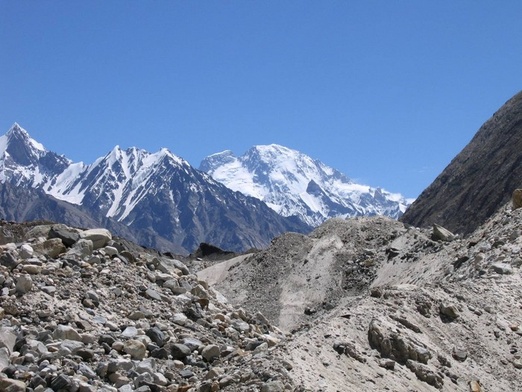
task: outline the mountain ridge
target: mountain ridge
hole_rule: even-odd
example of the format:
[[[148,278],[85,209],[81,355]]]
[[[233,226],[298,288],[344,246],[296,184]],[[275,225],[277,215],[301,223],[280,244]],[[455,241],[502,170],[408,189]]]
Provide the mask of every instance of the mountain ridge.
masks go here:
[[[441,173],[420,195],[400,219],[404,222],[412,225],[425,227],[436,223],[442,225],[455,232],[466,235],[472,232],[494,214],[497,208],[507,202],[515,189],[522,186],[522,126],[522,91],[513,96],[482,125],[472,139]]]
[[[304,232],[310,229],[305,224],[280,216],[258,200],[232,191],[206,174],[195,169],[186,161],[176,156],[164,147],[154,154],[134,147],[123,150],[118,146],[91,164],[77,163],[46,149],[43,145],[31,138],[28,133],[16,123],[0,140],[1,179],[5,183],[29,189],[40,189],[48,195],[90,211],[95,216],[111,219],[132,229],[135,238],[144,245],[187,254],[196,249],[201,242],[211,242],[223,248],[238,251],[266,246],[272,238],[286,231]]]
[[[232,151],[228,150],[210,155],[201,161],[199,169],[208,173],[215,179],[223,183],[232,189],[264,201],[273,209],[285,217],[295,215],[308,224],[317,226],[332,217],[350,217],[366,215],[385,215],[397,219],[411,202],[399,194],[393,194],[382,189],[356,183],[339,171],[301,152],[276,144],[254,146],[237,158]]]

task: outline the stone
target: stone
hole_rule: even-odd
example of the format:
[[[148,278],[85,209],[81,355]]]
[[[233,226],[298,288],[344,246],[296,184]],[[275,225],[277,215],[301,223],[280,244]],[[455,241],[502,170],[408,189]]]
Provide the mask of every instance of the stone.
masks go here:
[[[145,294],[147,298],[159,301],[162,301],[162,298],[160,294],[156,291],[152,289],[147,289],[145,292]]]
[[[25,294],[31,291],[33,285],[33,281],[29,274],[23,274],[18,277],[16,284],[16,292],[19,294]]]
[[[123,347],[123,351],[128,354],[130,354],[133,359],[141,360],[141,359],[145,358],[147,350],[146,349],[145,345],[141,342],[140,341],[131,339],[131,340],[126,341]]]
[[[9,350],[5,347],[1,347],[0,350],[0,372],[2,372],[4,368],[5,368],[9,366],[11,362],[10,359],[10,354]]]
[[[385,358],[380,360],[379,361],[379,366],[384,368],[388,370],[394,370],[396,362],[395,361],[390,359]]]
[[[522,189],[515,189],[512,194],[512,206],[513,210],[517,209],[522,207]]]
[[[14,329],[10,327],[1,327],[0,330],[0,347],[5,348],[7,349],[9,353],[13,353],[17,337],[17,336]]]
[[[67,325],[58,325],[54,331],[53,332],[53,338],[56,340],[71,340],[75,341],[82,342],[82,338],[80,334],[72,327]]]
[[[152,327],[145,332],[146,334],[151,340],[153,342],[158,346],[161,347],[165,344],[165,340],[166,338],[164,333],[157,327]]]
[[[368,339],[371,347],[378,350],[384,358],[388,358],[393,359],[404,365],[408,359],[426,364],[432,356],[430,352],[419,342],[412,340],[412,338],[397,333],[392,325],[381,320],[375,318],[371,320],[368,332]]]
[[[182,360],[184,359],[191,354],[191,352],[190,348],[183,344],[177,343],[176,344],[172,344],[171,349],[171,354],[173,358],[173,359]]]
[[[285,388],[284,387],[283,383],[281,381],[275,380],[277,381],[269,381],[263,384],[261,387],[260,391],[263,392],[283,392]]]
[[[48,236],[50,238],[59,238],[66,247],[71,247],[75,242],[79,240],[80,237],[78,231],[67,226],[63,224],[55,224],[50,228]]]
[[[506,275],[513,274],[513,269],[511,265],[506,263],[493,263],[491,266],[492,270],[498,274],[502,274]]]
[[[10,251],[3,253],[0,257],[0,265],[4,266],[10,269],[14,269],[20,262],[20,260]]]
[[[125,328],[121,335],[124,338],[133,338],[137,336],[138,334],[138,329],[132,326],[129,326]]]
[[[93,254],[94,246],[92,240],[83,238],[75,242],[70,249],[65,253],[69,256],[77,256],[81,258],[89,258],[89,263],[94,264],[89,257]]]
[[[7,392],[25,392],[27,386],[25,382],[8,378],[2,378],[0,375],[0,391]]]
[[[469,382],[469,391],[472,392],[483,392],[482,386],[479,380],[473,380]]]
[[[201,353],[202,357],[208,362],[211,362],[216,359],[220,357],[220,350],[218,346],[216,345],[208,345],[203,348],[203,349]]]
[[[447,242],[452,241],[455,237],[455,235],[451,232],[443,227],[437,224],[433,224],[432,235],[432,239],[435,241],[443,241]]]
[[[112,239],[112,235],[107,229],[99,228],[91,229],[80,232],[80,238],[90,240],[93,242],[93,249],[99,249],[105,247]]]
[[[458,347],[454,347],[452,353],[452,357],[456,360],[460,362],[464,362],[467,358],[468,354],[466,350],[463,349]]]
[[[452,305],[447,305],[441,304],[439,308],[439,311],[441,315],[453,320],[457,319],[460,315],[458,310],[456,306]]]
[[[22,259],[28,259],[32,257],[34,253],[34,251],[33,249],[29,244],[25,243],[21,245],[19,250],[19,254]]]
[[[418,379],[427,383],[428,384],[433,386],[438,389],[442,389],[443,385],[444,385],[443,378],[438,374],[427,366],[427,365],[416,362],[412,360],[406,361],[406,366],[414,373],[415,373]]]
[[[34,244],[33,247],[33,251],[52,258],[56,258],[61,254],[66,252],[66,248],[60,238],[53,238],[44,241],[40,243]]]

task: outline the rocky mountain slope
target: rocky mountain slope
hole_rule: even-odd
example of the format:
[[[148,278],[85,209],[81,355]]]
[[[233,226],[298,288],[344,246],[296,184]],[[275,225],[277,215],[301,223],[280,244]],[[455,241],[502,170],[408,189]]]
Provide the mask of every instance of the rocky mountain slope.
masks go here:
[[[522,92],[519,92],[502,106],[479,130],[467,146],[461,151],[435,180],[415,201],[401,218],[403,222],[417,226],[429,226],[434,223],[440,224],[455,232],[466,234],[470,233],[489,218],[496,210],[508,200],[514,189],[522,186],[522,108]]]
[[[230,150],[215,154],[203,159],[199,169],[206,172],[216,180],[235,190],[264,201],[270,207],[283,216],[296,216],[311,226],[317,226],[332,217],[345,217],[381,215],[399,218],[411,202],[398,194],[393,194],[380,188],[374,188],[354,182],[338,171],[302,153],[279,145],[274,144],[255,146],[238,158]]]
[[[263,391],[272,392],[295,389],[288,373],[292,366],[281,357],[286,336],[259,314],[232,307],[222,296],[190,272],[181,261],[139,247],[122,238],[115,238],[105,229],[79,230],[60,224],[16,224],[0,221],[0,390],[8,392],[44,391],[113,392],[140,391]]]
[[[24,194],[30,191],[41,192],[70,204],[67,216],[55,214],[51,209],[40,210],[39,218],[75,225],[84,219],[73,217],[74,210],[81,215],[88,214],[97,224],[87,227],[107,226],[119,234],[128,236],[147,246],[183,254],[187,254],[197,248],[200,242],[210,242],[224,248],[239,251],[254,247],[265,247],[274,236],[287,231],[305,232],[309,230],[308,226],[295,219],[283,218],[257,199],[232,191],[205,174],[193,168],[185,161],[165,149],[153,154],[136,148],[124,150],[117,146],[105,156],[88,165],[73,162],[46,149],[16,123],[0,140],[0,182],[14,188],[24,188]],[[24,206],[29,203],[22,200],[19,205],[11,203],[9,209],[10,219],[19,220],[28,219]]]
[[[290,374],[295,384],[304,390],[317,391],[355,390],[360,391],[390,390],[395,391],[520,391],[522,383],[522,308],[518,302],[522,292],[522,210],[505,205],[485,224],[467,238],[441,235],[439,231],[413,228],[396,221],[381,217],[328,221],[308,236],[288,234],[280,237],[265,251],[232,259],[199,272],[198,276],[205,278],[236,305],[252,311],[262,310],[269,320],[291,334],[285,357],[294,367]]]

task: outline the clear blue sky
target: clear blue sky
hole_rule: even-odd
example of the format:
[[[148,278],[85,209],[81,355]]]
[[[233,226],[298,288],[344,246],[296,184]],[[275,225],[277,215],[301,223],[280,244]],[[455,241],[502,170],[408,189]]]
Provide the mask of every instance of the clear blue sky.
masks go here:
[[[197,167],[204,156],[229,148],[239,155],[253,145],[275,143],[297,149],[334,167],[360,182],[415,198],[470,140],[481,125],[507,100],[522,88],[522,1],[306,1],[232,1],[122,1],[22,1],[0,0],[0,135],[16,121],[46,147],[73,160],[91,163],[118,144],[123,148],[134,146],[154,152],[165,146]]]

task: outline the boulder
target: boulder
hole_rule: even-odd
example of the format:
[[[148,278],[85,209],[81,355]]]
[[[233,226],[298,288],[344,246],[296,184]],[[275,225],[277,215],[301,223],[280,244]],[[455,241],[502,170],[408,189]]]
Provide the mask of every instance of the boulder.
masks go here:
[[[512,207],[514,210],[522,207],[522,189],[516,189],[513,191],[512,198]]]
[[[80,238],[91,240],[93,243],[93,249],[99,249],[105,247],[112,239],[112,235],[107,229],[99,228],[91,229],[80,232]]]
[[[455,235],[451,232],[443,227],[437,224],[433,224],[432,235],[432,239],[435,241],[443,241],[447,242],[452,241],[455,237]]]

